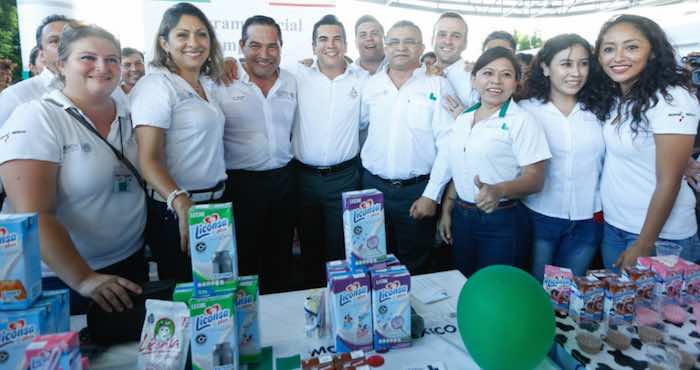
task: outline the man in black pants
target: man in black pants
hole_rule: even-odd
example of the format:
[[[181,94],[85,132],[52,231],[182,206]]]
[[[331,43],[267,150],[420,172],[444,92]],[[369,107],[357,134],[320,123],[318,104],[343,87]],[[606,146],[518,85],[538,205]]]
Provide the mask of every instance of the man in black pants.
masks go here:
[[[362,93],[362,123],[369,123],[368,136],[361,153],[362,163],[366,170],[362,177],[362,188],[376,188],[384,193],[388,248],[414,274],[427,272],[436,229],[435,213],[440,194],[440,185],[429,183],[434,161],[450,126],[454,121],[451,115],[442,107],[442,96],[455,94],[447,81],[442,77],[426,75],[425,69],[420,67],[419,59],[424,49],[420,28],[408,21],[400,21],[389,29],[384,44],[388,62],[387,70],[380,71],[368,80]]]
[[[310,67],[299,65],[294,72],[297,78],[299,111],[292,139],[295,156],[299,169],[300,214],[298,227],[304,266],[305,286],[322,286],[325,280],[324,266],[326,261],[345,258],[342,220],[341,193],[348,191],[357,190],[360,184],[359,145],[360,93],[366,75],[349,68],[344,59],[346,48],[346,36],[344,27],[335,16],[327,15],[315,24],[313,30],[313,45],[316,63]]]
[[[241,275],[259,274],[261,293],[279,292],[291,289],[290,281],[295,203],[296,176],[294,167],[291,163],[292,153],[290,140],[297,104],[296,80],[288,71],[279,68],[281,55],[282,37],[279,25],[271,18],[264,16],[252,16],[244,24],[239,45],[247,63],[237,66],[237,79],[233,84],[219,89],[217,98],[226,117],[224,145],[228,179],[224,198],[233,203],[237,242],[239,271]]]

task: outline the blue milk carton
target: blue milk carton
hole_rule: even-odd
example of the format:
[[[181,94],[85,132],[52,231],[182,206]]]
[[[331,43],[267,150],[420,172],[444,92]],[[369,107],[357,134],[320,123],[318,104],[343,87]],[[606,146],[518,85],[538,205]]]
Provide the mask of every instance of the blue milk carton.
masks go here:
[[[363,273],[339,273],[331,277],[330,288],[330,298],[332,335],[335,341],[336,352],[340,353],[361,350],[367,351],[372,349],[372,322],[370,280],[369,275]]]
[[[259,311],[259,296],[258,275],[240,277],[235,297],[236,302],[237,325],[239,336],[239,341],[240,363],[255,363],[259,362],[262,354],[260,340]]]
[[[371,273],[372,289],[372,298],[374,337],[374,350],[380,350],[398,348],[403,348],[411,346],[411,322],[410,299],[410,289],[411,283],[410,274],[404,266],[395,266],[389,269],[375,271]]]
[[[36,214],[10,214],[0,215],[0,266],[0,310],[28,308],[41,295],[41,265],[39,245],[38,218]]]
[[[23,362],[25,350],[34,338],[45,333],[48,320],[48,312],[45,306],[40,307],[33,307],[25,310],[9,311],[0,311],[0,369],[8,369],[13,370],[23,368],[20,367]]]
[[[191,344],[192,370],[239,370],[239,360],[238,339],[236,327],[236,309],[232,293],[215,296],[200,298],[191,298],[190,303],[190,312],[192,331]]]
[[[40,300],[49,299],[54,301],[54,308],[55,306],[54,316],[55,328],[57,333],[68,332],[70,331],[70,314],[69,293],[69,289],[60,289],[56,290],[51,290],[43,291]]]
[[[342,193],[343,219],[346,256],[353,271],[358,270],[361,266],[384,261],[386,257],[386,238],[383,201],[383,194],[375,189],[346,192]]]
[[[189,225],[189,240],[193,272],[194,296],[201,297],[224,293],[234,288],[231,283],[236,281],[238,277],[237,258],[234,229],[234,220],[230,202],[222,204],[205,204],[195,205],[190,208],[188,217]]]

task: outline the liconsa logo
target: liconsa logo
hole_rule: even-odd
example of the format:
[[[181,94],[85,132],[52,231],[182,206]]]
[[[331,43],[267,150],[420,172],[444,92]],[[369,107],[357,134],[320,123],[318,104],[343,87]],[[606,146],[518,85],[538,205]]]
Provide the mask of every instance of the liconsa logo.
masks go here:
[[[204,217],[204,222],[196,225],[195,230],[195,236],[197,239],[202,238],[209,235],[217,232],[228,227],[228,219],[221,218],[219,214],[215,213]]]
[[[222,308],[219,304],[215,304],[205,309],[202,315],[197,316],[195,323],[195,330],[199,331],[207,328],[212,326],[216,322],[220,320],[227,319],[230,317],[230,310]]]
[[[11,233],[8,229],[4,227],[0,227],[0,248],[10,248],[15,246],[16,244],[17,238],[17,234],[15,233]]]
[[[342,306],[350,302],[356,298],[365,295],[368,291],[368,287],[357,282],[354,282],[346,287],[344,291],[340,292],[339,297],[340,301],[340,305]]]
[[[390,299],[408,294],[408,285],[402,285],[400,281],[396,280],[397,281],[392,281],[387,283],[384,288],[379,293],[379,302],[382,303]]]
[[[16,321],[8,323],[7,328],[0,330],[0,347],[13,342],[19,341],[36,336],[36,331],[34,325],[29,325],[25,320],[21,319]]]

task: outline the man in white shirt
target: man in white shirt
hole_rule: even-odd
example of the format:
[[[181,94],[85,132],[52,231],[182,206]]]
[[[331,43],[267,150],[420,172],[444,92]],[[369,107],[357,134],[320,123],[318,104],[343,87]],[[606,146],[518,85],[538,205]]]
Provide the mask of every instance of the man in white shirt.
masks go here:
[[[436,76],[427,76],[424,68],[420,68],[420,57],[424,49],[420,28],[408,21],[399,21],[389,30],[385,42],[385,51],[389,61],[388,67],[370,78],[362,91],[362,123],[369,123],[368,138],[361,152],[362,164],[366,170],[362,177],[362,188],[376,188],[384,193],[388,247],[413,274],[422,273],[428,269],[430,253],[436,230],[435,212],[440,193],[440,188],[427,186],[435,158],[454,119],[442,106],[442,96],[455,93],[446,79]]]
[[[461,104],[465,107],[469,107],[478,101],[478,96],[471,86],[471,76],[469,72],[465,71],[465,63],[461,56],[467,46],[468,26],[462,16],[457,13],[451,12],[446,12],[441,14],[434,26],[432,42],[433,49],[437,57],[437,66],[442,68],[445,76],[453,88],[457,93]]]
[[[345,258],[342,218],[341,198],[342,192],[358,190],[360,185],[359,148],[360,93],[368,75],[349,68],[344,60],[346,49],[346,36],[343,24],[334,15],[326,15],[313,26],[313,47],[317,62],[310,67],[299,65],[295,72],[297,78],[299,111],[292,136],[294,152],[298,165],[300,211],[298,228],[304,264],[304,278],[306,286],[321,286],[325,280],[324,262]]]
[[[65,24],[72,20],[62,15],[52,15],[43,19],[36,31],[36,40],[39,51],[39,58],[45,63],[45,67],[41,74],[15,84],[4,90],[0,96],[0,128],[4,124],[16,107],[23,103],[39,98],[49,91],[53,81],[57,72],[58,52],[58,46],[60,39],[60,35]]]
[[[288,72],[279,68],[281,57],[282,37],[279,25],[270,17],[257,15],[247,19],[244,24],[239,44],[246,61],[243,65],[237,65],[238,80],[228,86],[219,86],[217,93],[217,99],[226,118],[224,134],[224,151],[228,177],[224,199],[233,203],[236,228],[239,267],[240,275],[259,274],[263,292],[268,293],[290,290],[290,262],[292,255],[293,228],[295,219],[295,167],[289,163],[293,158],[290,138],[297,108],[297,91],[295,78]]]
[[[349,67],[355,71],[364,73],[368,75],[373,75],[379,70],[383,69],[386,65],[387,61],[385,56],[383,43],[384,35],[384,31],[383,27],[376,18],[370,15],[363,15],[356,21],[355,28],[355,40],[357,49],[360,57]]]

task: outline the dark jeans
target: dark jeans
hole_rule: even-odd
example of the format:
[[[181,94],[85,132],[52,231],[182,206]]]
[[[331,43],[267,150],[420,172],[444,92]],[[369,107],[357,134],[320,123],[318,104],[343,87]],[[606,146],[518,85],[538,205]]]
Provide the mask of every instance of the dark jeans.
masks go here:
[[[193,280],[191,260],[188,254],[184,253],[180,247],[180,235],[178,221],[176,214],[167,210],[167,206],[165,202],[160,202],[150,198],[147,200],[148,210],[148,223],[145,234],[146,242],[150,249],[154,260],[156,261],[159,280],[171,280],[177,282],[189,282]]]
[[[228,178],[224,199],[233,203],[236,232],[239,274],[243,276],[248,275],[259,275],[261,293],[272,293],[292,289],[291,280],[292,246],[294,224],[296,219],[296,172],[293,165],[289,164],[276,170],[260,171],[227,170]]]
[[[333,260],[345,259],[344,238],[342,215],[342,203],[341,196],[343,192],[358,190],[360,186],[360,170],[358,160],[351,166],[330,174],[321,174],[300,165],[298,174],[299,184],[299,196],[300,202],[298,227],[304,270],[304,283],[306,287],[315,287],[322,286],[325,281],[325,262]]]
[[[96,271],[98,273],[114,275],[127,279],[135,283],[140,284],[148,281],[147,266],[142,249],[141,249],[126,259]],[[42,286],[43,290],[69,289],[70,293],[70,311],[71,315],[77,315],[86,313],[92,300],[79,294],[57,277],[47,277],[42,279]]]
[[[533,242],[532,273],[541,282],[544,274],[544,266],[548,264],[571,269],[575,276],[584,276],[601,244],[603,232],[603,223],[597,223],[594,219],[580,220],[572,220],[550,217],[528,209],[524,207],[528,210],[532,226]]]
[[[452,212],[452,220],[453,254],[456,266],[467,278],[483,267],[498,264],[510,265],[523,268],[527,254],[526,235],[526,223],[524,219],[525,212],[520,202],[516,201],[501,202],[501,207],[488,214],[478,209],[474,203],[465,202],[458,199],[455,203]]]
[[[430,217],[419,220],[412,218],[409,213],[411,206],[422,194],[427,184],[428,179],[409,185],[393,185],[364,169],[362,176],[362,189],[369,189],[374,188],[383,192],[385,204],[384,203],[388,253],[394,253],[401,263],[405,265],[413,275],[424,273],[429,271],[431,251],[435,244],[436,218]]]

